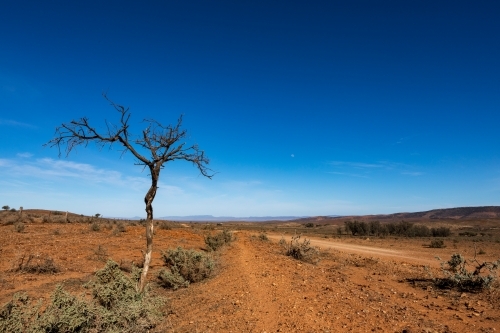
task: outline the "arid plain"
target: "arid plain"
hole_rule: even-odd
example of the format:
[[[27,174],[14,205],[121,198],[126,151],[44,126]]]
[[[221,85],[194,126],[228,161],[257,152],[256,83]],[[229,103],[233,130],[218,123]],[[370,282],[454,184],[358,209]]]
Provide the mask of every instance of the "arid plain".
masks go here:
[[[432,238],[382,237],[355,237],[341,233],[346,218],[335,219],[319,218],[302,221],[258,223],[203,223],[171,222],[155,229],[154,252],[149,279],[152,292],[166,297],[168,301],[163,310],[165,317],[151,332],[460,332],[495,332],[500,330],[500,288],[497,280],[489,289],[479,292],[437,288],[431,280],[443,274],[436,256],[447,261],[453,253],[460,253],[467,258],[476,257],[480,262],[500,259],[500,224],[497,218],[428,220],[416,217],[412,222],[432,226],[449,226],[452,236],[442,238],[445,248],[429,248]],[[144,227],[137,221],[118,221],[70,215],[68,224],[63,215],[41,210],[25,210],[22,231],[13,221],[16,213],[4,211],[0,217],[0,306],[7,303],[16,292],[26,292],[31,298],[48,300],[57,285],[61,284],[74,295],[88,292],[82,287],[110,258],[125,268],[141,262],[145,242]],[[234,241],[213,254],[217,264],[214,274],[208,279],[177,290],[167,290],[157,284],[156,277],[163,264],[160,251],[179,246],[204,252],[208,251],[203,237],[225,228],[233,231]],[[319,248],[319,260],[316,264],[300,261],[285,255],[283,246],[278,243],[283,238],[287,244],[294,234],[311,240],[311,245]],[[51,258],[60,271],[51,274],[27,273],[15,269],[21,261],[31,255],[40,258]],[[92,229],[90,221],[99,223],[100,227]],[[471,233],[463,235],[464,229]]]

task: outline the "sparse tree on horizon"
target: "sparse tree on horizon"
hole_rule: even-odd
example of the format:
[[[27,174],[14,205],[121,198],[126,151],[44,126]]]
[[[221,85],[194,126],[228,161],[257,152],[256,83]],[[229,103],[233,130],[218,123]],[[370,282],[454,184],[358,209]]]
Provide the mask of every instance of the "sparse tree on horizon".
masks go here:
[[[137,160],[137,164],[148,168],[150,173],[151,185],[144,198],[147,216],[146,223],[146,251],[144,257],[144,264],[138,288],[141,293],[144,289],[152,254],[153,242],[153,208],[152,204],[157,192],[160,172],[168,161],[183,160],[193,163],[204,177],[210,178],[214,175],[208,167],[209,161],[202,150],[196,144],[187,146],[185,140],[188,132],[181,128],[182,122],[182,115],[175,126],[169,125],[165,126],[155,120],[149,119],[143,120],[147,125],[140,136],[134,137],[129,132],[129,120],[131,115],[128,108],[114,103],[103,92],[103,96],[120,115],[120,122],[117,126],[106,122],[106,130],[103,134],[90,125],[88,118],[84,117],[61,125],[56,129],[54,138],[44,145],[58,148],[61,157],[61,148],[65,151],[66,157],[76,147],[82,145],[86,147],[89,143],[94,142],[101,147],[117,143],[124,148],[123,153],[130,151]]]
[[[7,205],[3,205],[5,206],[2,206],[2,209],[7,211],[8,210],[11,208]]]

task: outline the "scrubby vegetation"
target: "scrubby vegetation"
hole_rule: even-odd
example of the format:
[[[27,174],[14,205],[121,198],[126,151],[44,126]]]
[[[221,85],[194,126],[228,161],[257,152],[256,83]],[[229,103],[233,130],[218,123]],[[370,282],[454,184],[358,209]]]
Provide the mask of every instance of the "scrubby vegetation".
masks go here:
[[[451,256],[451,259],[445,262],[441,261],[442,271],[446,277],[442,278],[438,278],[434,280],[436,285],[441,288],[456,288],[463,291],[480,291],[489,288],[497,278],[496,272],[500,264],[500,260],[493,262],[479,262],[474,255],[474,259],[467,260],[460,254],[456,253]],[[487,273],[483,271],[488,271]]]
[[[51,257],[39,255],[29,254],[28,256],[24,255],[18,260],[13,269],[13,271],[18,272],[28,273],[35,274],[53,274],[59,272],[60,270]]]
[[[469,237],[473,237],[477,236],[478,233],[477,232],[473,232],[468,231],[464,232],[460,232],[459,235],[460,236]]]
[[[279,243],[285,250],[285,254],[299,260],[311,263],[317,263],[319,260],[319,250],[316,248],[310,245],[310,240],[304,238],[302,242],[299,241],[301,237],[300,235],[292,236],[292,238],[289,244],[282,238]]]
[[[258,237],[260,239],[258,240],[265,241],[269,241],[269,239],[267,235],[268,234],[262,233],[260,233]]]
[[[386,236],[390,235],[394,236],[417,237],[447,237],[451,235],[451,231],[450,228],[444,227],[430,228],[424,225],[413,224],[413,223],[402,221],[398,223],[385,223],[383,224],[378,221],[367,222],[351,221],[345,221],[345,232],[354,236]]]
[[[95,231],[96,232],[101,230],[101,228],[100,224],[95,221],[91,223],[90,228],[91,231]]]
[[[431,248],[444,248],[447,246],[445,245],[443,240],[432,240],[429,246]]]
[[[190,283],[194,283],[210,277],[215,267],[215,263],[212,257],[208,254],[192,250],[183,249],[182,247],[178,247],[175,249],[171,249],[162,252],[162,258],[167,268],[160,271],[158,277],[160,284],[164,287],[170,289],[176,289],[189,286]]]
[[[25,224],[21,222],[17,222],[19,223],[15,223],[14,226],[15,231],[19,233],[23,232],[25,229]]]
[[[170,223],[163,221],[162,221],[158,224],[158,228],[162,230],[171,230],[172,228],[170,224]]]
[[[225,229],[221,232],[217,234],[213,235],[209,235],[205,236],[205,243],[208,247],[210,250],[215,251],[222,247],[223,246],[229,243],[233,240],[233,236],[231,231]]]
[[[136,288],[138,272],[134,272],[131,277],[124,275],[115,262],[109,260],[104,268],[96,272],[94,279],[84,287],[91,289],[91,300],[82,296],[74,296],[64,290],[61,286],[57,287],[52,296],[49,304],[44,305],[42,301],[34,302],[25,294],[15,294],[12,300],[3,306],[0,311],[0,332],[38,332],[42,333],[57,332],[131,332],[145,333],[155,326],[162,315],[161,308],[165,303],[163,298],[151,296],[147,290],[143,293],[137,293]]]
[[[116,223],[116,227],[115,225],[117,231],[122,233],[125,232],[126,232],[126,227],[124,223],[120,221]]]
[[[109,257],[108,253],[107,248],[101,245],[99,245],[94,251],[93,249],[93,255],[89,257],[91,258],[89,259],[105,262],[107,261]]]

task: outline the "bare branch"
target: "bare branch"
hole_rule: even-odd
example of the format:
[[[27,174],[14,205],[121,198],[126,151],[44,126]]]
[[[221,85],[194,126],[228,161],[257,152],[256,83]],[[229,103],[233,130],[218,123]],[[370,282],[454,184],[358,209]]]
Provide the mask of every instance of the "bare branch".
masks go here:
[[[196,144],[189,146],[184,142],[187,136],[187,131],[181,128],[182,124],[182,115],[174,126],[170,125],[165,126],[155,120],[149,119],[144,120],[147,124],[146,128],[142,131],[142,135],[132,139],[129,133],[129,124],[130,114],[129,109],[112,101],[103,92],[103,96],[120,115],[119,124],[115,125],[105,120],[106,134],[99,133],[95,127],[90,126],[88,118],[84,117],[77,120],[73,120],[68,123],[64,123],[56,129],[54,138],[43,146],[58,147],[59,157],[63,149],[67,157],[72,150],[81,145],[85,147],[92,142],[101,147],[107,146],[111,147],[118,142],[123,148],[123,153],[129,151],[139,160],[135,165],[140,165],[144,168],[148,167],[150,171],[151,185],[144,199],[147,213],[146,238],[147,248],[145,254],[143,271],[141,276],[139,290],[143,290],[151,258],[153,239],[153,210],[152,203],[156,195],[160,172],[168,161],[183,160],[190,162],[197,167],[202,175],[211,179],[214,174],[212,170],[208,168],[209,160]],[[149,158],[139,153],[140,149],[149,152]]]

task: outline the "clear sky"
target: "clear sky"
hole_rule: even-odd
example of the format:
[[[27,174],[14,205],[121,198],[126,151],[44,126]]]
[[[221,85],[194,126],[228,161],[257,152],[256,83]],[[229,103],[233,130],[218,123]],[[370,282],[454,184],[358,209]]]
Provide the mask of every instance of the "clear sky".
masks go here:
[[[500,1],[78,1],[3,1],[0,5],[0,204],[124,217],[145,216],[143,198],[149,185],[148,172],[135,165],[131,154],[120,157],[119,146],[101,151],[91,144],[59,159],[57,150],[41,146],[53,137],[56,125],[84,116],[102,130],[105,119],[116,122],[117,114],[100,95],[105,90],[114,102],[131,107],[133,130],[140,134],[143,118],[153,118],[165,124],[174,123],[181,113],[191,143],[198,143],[210,159],[210,167],[218,173],[210,180],[200,176],[196,168],[184,161],[167,164],[160,177],[160,187],[154,205],[156,216],[209,214],[219,216],[315,215],[389,213],[461,206],[500,205]]]

